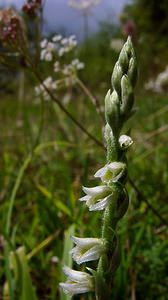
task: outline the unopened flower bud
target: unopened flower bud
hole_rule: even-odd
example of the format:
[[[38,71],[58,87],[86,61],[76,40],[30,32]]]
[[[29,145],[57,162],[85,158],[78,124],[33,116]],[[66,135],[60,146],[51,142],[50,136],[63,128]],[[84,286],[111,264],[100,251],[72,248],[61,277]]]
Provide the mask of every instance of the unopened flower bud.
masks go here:
[[[123,149],[123,151],[127,149],[133,144],[133,140],[131,139],[132,138],[126,135],[121,135],[119,139],[119,144],[122,151]]]
[[[112,94],[111,94],[110,90],[109,90],[105,98],[105,113],[106,121],[110,126],[114,134],[118,132],[119,126],[119,99],[117,94],[114,90]]]
[[[130,60],[127,74],[132,85],[134,87],[136,83],[137,79],[137,74],[138,76],[137,69],[137,65],[136,58],[134,55]]]
[[[121,79],[123,75],[123,72],[120,65],[118,61],[117,62],[114,67],[111,79],[112,86],[114,90],[116,90],[119,96],[121,95]]]
[[[120,110],[122,114],[125,118],[128,118],[131,112],[133,105],[134,101],[133,90],[128,76],[126,75],[122,76],[121,85],[122,101]]]

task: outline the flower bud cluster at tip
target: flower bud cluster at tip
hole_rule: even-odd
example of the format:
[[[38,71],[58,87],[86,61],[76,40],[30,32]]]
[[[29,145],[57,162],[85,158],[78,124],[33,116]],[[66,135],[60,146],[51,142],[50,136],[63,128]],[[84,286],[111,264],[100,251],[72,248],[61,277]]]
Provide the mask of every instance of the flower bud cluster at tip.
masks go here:
[[[137,77],[137,70],[135,53],[133,47],[130,37],[128,37],[127,41],[124,45],[120,53],[119,58],[114,67],[112,75],[112,83],[113,93],[109,90],[105,98],[105,113],[106,121],[110,126],[113,132],[113,135],[117,135],[119,131],[120,131],[122,127],[124,122],[132,115],[132,109],[134,101],[133,93],[133,89],[135,85]]]

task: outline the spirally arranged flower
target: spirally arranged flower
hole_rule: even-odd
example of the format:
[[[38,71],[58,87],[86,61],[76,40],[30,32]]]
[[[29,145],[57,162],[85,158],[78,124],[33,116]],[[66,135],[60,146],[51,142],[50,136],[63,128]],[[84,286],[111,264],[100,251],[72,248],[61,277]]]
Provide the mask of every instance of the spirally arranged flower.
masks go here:
[[[124,174],[125,176],[126,167],[125,163],[119,162],[113,162],[109,164],[107,164],[96,172],[94,176],[94,177],[99,178],[101,178],[102,182],[106,183],[107,184],[111,182],[115,182],[119,180]]]
[[[79,199],[81,201],[86,201],[86,205],[88,206],[90,211],[97,211],[104,210],[107,206],[112,197],[112,190],[110,187],[103,185],[102,186],[90,187],[92,188],[83,187],[83,190],[86,194],[87,195]]]
[[[71,251],[72,258],[78,263],[76,264],[81,264],[88,261],[91,261],[99,259],[105,249],[105,247],[104,243],[102,239],[94,238],[80,238],[72,236],[71,238],[72,240],[76,245]]]
[[[72,296],[76,294],[80,294],[92,291],[94,290],[94,281],[92,276],[85,272],[77,271],[74,270],[69,268],[70,267],[65,266],[63,269],[65,275],[68,277],[66,282],[64,283],[60,283],[60,286],[66,294],[70,294]]]

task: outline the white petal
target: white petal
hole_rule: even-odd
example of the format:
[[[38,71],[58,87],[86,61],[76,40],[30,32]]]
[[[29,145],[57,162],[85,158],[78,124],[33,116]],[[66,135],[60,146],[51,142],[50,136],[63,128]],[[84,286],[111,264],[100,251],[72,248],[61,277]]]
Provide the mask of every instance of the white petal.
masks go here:
[[[48,42],[48,41],[49,40],[45,39],[43,40],[42,40],[40,44],[41,48],[45,48],[47,46]]]
[[[95,177],[101,178],[104,177],[107,171],[107,166],[105,166],[103,167],[96,172],[94,176]]]
[[[92,290],[91,287],[90,287],[86,284],[80,283],[82,284],[76,283],[71,283],[65,282],[67,283],[60,283],[60,287],[63,289],[66,294],[70,294],[72,296],[76,294],[80,294],[88,292]]]
[[[79,264],[83,264],[82,263],[95,260],[99,259],[102,252],[103,252],[103,248],[102,245],[97,245],[93,247],[87,251],[80,257],[75,261]]]
[[[113,162],[109,164],[108,165],[108,169],[110,169],[113,173],[113,171],[117,171],[118,170],[119,171],[124,168],[125,168],[125,164],[121,162]]]
[[[88,195],[85,196],[79,199],[79,201],[87,201],[92,197]]]
[[[45,56],[45,60],[48,61],[52,61],[52,53],[51,52],[47,52]]]
[[[91,196],[97,196],[99,194],[103,194],[101,193],[107,192],[111,190],[109,187],[105,186],[101,185],[103,186],[98,186],[90,188],[84,187],[83,186],[83,191],[87,194]]]
[[[66,266],[63,269],[63,270],[66,276],[67,274],[68,278],[69,279],[76,282],[85,281],[90,279],[88,278],[92,277],[88,274],[84,272],[76,271]]]
[[[40,54],[40,59],[43,60],[45,59],[45,56],[47,52],[46,53],[46,49],[43,49]]]
[[[95,204],[89,207],[89,210],[92,211],[97,211],[104,210],[107,206],[108,205],[110,200],[111,200],[111,196],[112,195],[108,196],[105,198],[99,201]]]
[[[75,244],[79,246],[80,247],[85,247],[89,246],[91,247],[98,244],[101,244],[101,239],[95,238],[80,238],[73,236],[71,238]]]
[[[62,38],[62,36],[61,35],[57,35],[53,37],[52,40],[53,42],[57,42],[61,40]]]

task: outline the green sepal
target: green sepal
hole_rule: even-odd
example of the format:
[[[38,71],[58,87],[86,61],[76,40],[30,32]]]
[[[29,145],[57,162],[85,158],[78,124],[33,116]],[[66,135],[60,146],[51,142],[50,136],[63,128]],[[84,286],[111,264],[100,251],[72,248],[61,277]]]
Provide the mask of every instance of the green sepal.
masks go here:
[[[105,127],[104,136],[106,141],[107,147],[107,163],[113,162],[114,161],[118,161],[118,151],[119,147],[118,136],[117,138],[115,137],[113,132],[109,124],[107,123]]]
[[[114,90],[112,94],[111,95],[111,91],[109,90],[105,98],[105,115],[106,121],[110,126],[112,130],[114,135],[116,135],[118,133],[119,127],[119,101],[117,93]]]
[[[122,103],[120,109],[121,114],[125,117],[123,118],[127,118],[127,117],[130,113],[132,109],[134,103],[134,99],[133,90],[128,76],[126,75],[125,74],[122,78],[121,83]]]
[[[121,51],[119,56],[118,61],[121,66],[123,73],[125,73],[126,74],[128,70],[130,58],[131,58],[133,54],[134,55],[133,45],[132,44],[131,39],[129,36]]]
[[[130,60],[127,74],[130,80],[132,86],[134,87],[136,83],[138,75],[137,69],[137,65],[136,58],[134,55]]]
[[[116,90],[120,98],[121,94],[121,79],[123,75],[123,73],[120,65],[118,61],[117,61],[114,67],[111,79],[111,83],[114,90]]]

